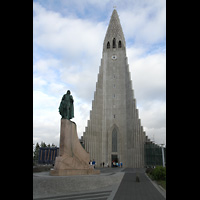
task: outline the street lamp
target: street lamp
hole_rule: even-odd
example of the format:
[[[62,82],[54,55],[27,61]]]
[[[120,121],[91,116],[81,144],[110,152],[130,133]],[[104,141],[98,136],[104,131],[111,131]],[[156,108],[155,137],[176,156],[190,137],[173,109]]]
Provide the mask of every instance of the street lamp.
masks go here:
[[[163,167],[165,167],[164,152],[164,144],[160,144],[162,149],[162,157],[163,163]]]

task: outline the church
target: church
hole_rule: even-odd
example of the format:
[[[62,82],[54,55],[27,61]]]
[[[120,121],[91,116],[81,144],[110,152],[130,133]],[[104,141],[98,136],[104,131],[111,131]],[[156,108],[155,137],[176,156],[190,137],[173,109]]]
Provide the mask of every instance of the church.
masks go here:
[[[87,123],[87,126],[83,135],[83,139],[86,151],[90,153],[90,159],[95,160],[98,168],[103,162],[111,166],[113,161],[123,163],[123,167],[143,168],[145,166],[144,155],[144,150],[145,142],[149,140],[144,131],[139,118],[138,110],[136,107],[136,100],[134,97],[134,91],[132,87],[131,74],[130,76],[128,60],[126,54],[126,44],[123,32],[117,12],[115,8],[112,13],[103,44],[103,49],[101,63],[99,68],[98,79],[96,85],[96,90],[94,93],[94,99],[92,102],[92,109],[90,112],[90,118]]]

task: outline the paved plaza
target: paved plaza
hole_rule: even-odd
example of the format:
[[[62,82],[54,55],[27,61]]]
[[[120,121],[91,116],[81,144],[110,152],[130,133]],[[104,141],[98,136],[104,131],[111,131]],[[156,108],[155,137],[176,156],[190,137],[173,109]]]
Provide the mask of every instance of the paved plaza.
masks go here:
[[[116,193],[114,197],[114,200],[159,200],[163,200],[167,197],[166,196],[162,190],[156,185],[152,183],[150,179],[146,176],[145,171],[144,169],[125,169],[124,172],[125,172],[124,176]],[[139,182],[136,181],[136,176],[140,177],[139,178]]]
[[[82,200],[80,199],[97,200],[95,199],[101,200],[105,199],[109,200],[113,199],[116,200],[120,199],[127,200],[164,200],[166,197],[165,190],[164,190],[154,183],[147,177],[145,173],[145,169],[141,169],[105,168],[99,168],[102,174],[98,175],[88,175],[66,176],[50,176],[49,172],[45,172],[33,173],[33,199],[42,200],[42,199],[69,200]],[[136,182],[136,175],[139,175],[140,182]]]

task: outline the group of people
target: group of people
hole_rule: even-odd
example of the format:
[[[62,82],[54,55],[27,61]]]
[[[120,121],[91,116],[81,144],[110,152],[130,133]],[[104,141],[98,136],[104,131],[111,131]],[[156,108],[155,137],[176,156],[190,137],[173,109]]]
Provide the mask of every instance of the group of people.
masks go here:
[[[122,167],[123,166],[122,162],[119,163],[114,161],[113,159],[112,163],[112,167]],[[105,165],[104,161],[102,164],[103,168]],[[108,162],[106,165],[108,165],[105,167],[109,167],[109,166]]]
[[[95,167],[96,162],[93,160],[92,162],[90,159],[89,164],[89,165],[93,166],[94,169]]]
[[[123,166],[122,162],[118,163],[119,162],[112,161],[112,167],[122,167]]]
[[[109,167],[109,166],[108,162],[106,165],[103,161],[102,166],[105,167],[103,166],[108,167]]]
[[[112,163],[112,167],[121,167],[121,169],[123,165],[121,161],[120,163],[114,161],[113,159]],[[89,164],[90,165],[94,167],[92,168],[95,168],[95,164],[96,164],[95,160],[91,161],[90,159]],[[104,168],[104,166],[109,167],[109,165],[107,162],[106,166],[104,162],[100,164],[103,166]]]

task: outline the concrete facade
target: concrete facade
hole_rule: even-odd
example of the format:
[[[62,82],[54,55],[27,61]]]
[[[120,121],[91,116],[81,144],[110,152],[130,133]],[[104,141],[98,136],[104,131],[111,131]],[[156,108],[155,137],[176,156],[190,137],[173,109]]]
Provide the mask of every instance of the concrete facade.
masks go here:
[[[90,118],[83,134],[86,152],[87,150],[90,154],[90,159],[95,161],[99,167],[101,162],[108,163],[111,167],[112,160],[117,158],[118,162],[122,162],[124,167],[132,167],[137,168],[144,167],[144,144],[147,138],[144,131],[138,116],[138,110],[136,107],[136,100],[134,97],[134,92],[132,88],[132,84],[126,52],[126,44],[124,36],[117,12],[114,8],[103,44],[103,50],[100,68],[99,69],[98,79],[96,85],[96,90],[94,94],[94,99],[92,102],[92,109],[90,112]]]

